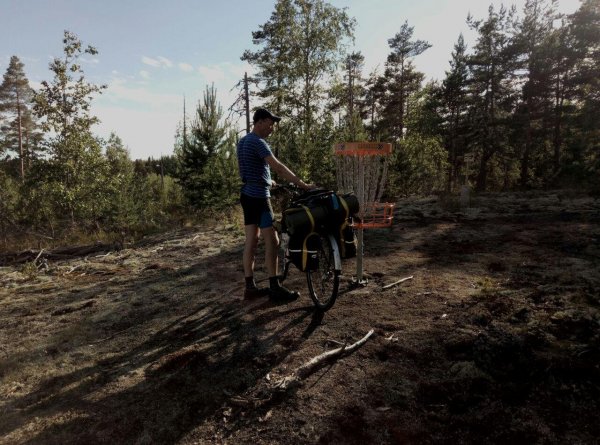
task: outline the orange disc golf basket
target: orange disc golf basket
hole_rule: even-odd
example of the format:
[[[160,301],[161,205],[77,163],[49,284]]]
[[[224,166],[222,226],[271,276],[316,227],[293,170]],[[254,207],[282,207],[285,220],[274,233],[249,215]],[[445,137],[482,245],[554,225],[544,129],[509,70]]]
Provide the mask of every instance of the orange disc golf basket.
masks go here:
[[[345,193],[354,193],[359,201],[360,208],[354,225],[357,230],[357,267],[356,282],[364,285],[367,281],[363,279],[363,229],[390,227],[392,223],[394,204],[380,202],[385,186],[392,147],[391,143],[369,142],[347,142],[334,145],[338,191]]]

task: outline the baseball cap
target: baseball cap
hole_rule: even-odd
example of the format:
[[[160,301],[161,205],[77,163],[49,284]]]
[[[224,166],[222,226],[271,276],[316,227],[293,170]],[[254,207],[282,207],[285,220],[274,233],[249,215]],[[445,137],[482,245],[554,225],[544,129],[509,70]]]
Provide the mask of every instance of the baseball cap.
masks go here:
[[[260,120],[263,119],[269,118],[273,120],[275,122],[279,122],[282,118],[274,115],[268,110],[264,108],[257,108],[253,116],[253,122],[255,123]]]

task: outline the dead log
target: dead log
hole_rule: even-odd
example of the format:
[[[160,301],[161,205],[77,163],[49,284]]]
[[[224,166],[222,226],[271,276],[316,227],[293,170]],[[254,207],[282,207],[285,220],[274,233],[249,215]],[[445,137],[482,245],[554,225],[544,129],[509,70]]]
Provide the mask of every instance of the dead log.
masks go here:
[[[12,252],[0,254],[0,266],[5,266],[23,264],[28,262],[37,261],[41,259],[52,260],[66,260],[86,256],[93,253],[107,252],[119,250],[119,243],[96,243],[91,245],[65,247],[47,251],[27,250],[19,252]]]
[[[273,389],[284,391],[300,384],[303,380],[325,364],[331,361],[341,358],[350,354],[362,346],[371,336],[375,332],[372,328],[362,339],[348,346],[344,346],[321,354],[313,358],[304,364],[297,368],[289,375],[276,382]]]

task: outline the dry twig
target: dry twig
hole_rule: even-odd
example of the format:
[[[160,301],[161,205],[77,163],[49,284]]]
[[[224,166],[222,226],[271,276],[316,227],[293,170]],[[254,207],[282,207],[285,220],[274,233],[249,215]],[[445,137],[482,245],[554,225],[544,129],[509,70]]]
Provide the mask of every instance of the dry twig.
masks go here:
[[[43,253],[45,249],[43,248],[42,248],[39,253],[34,260],[33,263],[36,264],[38,260]]]
[[[390,284],[386,285],[382,287],[383,290],[388,289],[405,281],[413,279],[413,276],[408,276],[410,277],[403,278],[397,281]]]
[[[348,346],[344,346],[318,355],[299,367],[295,369],[293,373],[285,377],[275,384],[275,389],[284,391],[294,386],[298,385],[307,377],[314,372],[324,363],[331,360],[340,358],[353,352],[362,346],[371,336],[375,332],[372,328],[362,339]]]

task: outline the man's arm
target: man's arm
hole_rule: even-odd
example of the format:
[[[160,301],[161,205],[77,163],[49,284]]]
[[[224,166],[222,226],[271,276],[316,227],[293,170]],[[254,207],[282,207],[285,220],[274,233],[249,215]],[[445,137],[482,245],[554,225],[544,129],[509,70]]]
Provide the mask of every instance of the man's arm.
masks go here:
[[[314,187],[310,184],[307,184],[298,177],[286,166],[278,160],[275,156],[271,155],[264,158],[272,170],[276,172],[279,176],[287,180],[301,188],[307,190],[308,190]]]

